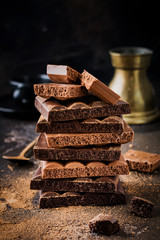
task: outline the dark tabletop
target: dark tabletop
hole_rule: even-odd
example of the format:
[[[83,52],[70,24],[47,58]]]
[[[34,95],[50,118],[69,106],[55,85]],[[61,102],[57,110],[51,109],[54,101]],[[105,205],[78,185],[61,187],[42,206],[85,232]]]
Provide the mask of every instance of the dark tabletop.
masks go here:
[[[38,203],[39,201],[39,195],[38,191],[30,191],[30,181],[34,172],[38,166],[39,162],[32,157],[30,161],[24,164],[20,164],[6,160],[1,158],[0,169],[1,190],[0,203],[0,209],[1,213],[0,222],[0,239],[125,239],[159,239],[160,229],[160,176],[159,178],[160,169],[158,169],[151,174],[146,174],[134,171],[130,172],[130,174],[125,176],[121,176],[125,190],[127,202],[125,205],[109,206],[100,207],[94,206],[87,206],[65,207],[53,209],[39,209]],[[1,132],[0,137],[0,149],[2,155],[17,155],[28,143],[34,139],[36,135],[35,131],[36,121],[24,120],[20,119],[18,120],[1,115],[0,128]],[[131,126],[135,130],[135,135],[133,143],[125,144],[122,151],[125,152],[130,148],[152,152],[160,154],[160,119],[156,122],[144,125]],[[88,226],[88,221],[100,213],[111,214],[118,218],[121,228],[119,232],[109,238],[90,233]],[[134,216],[130,213],[130,199],[134,196],[140,196],[152,201],[155,205],[152,218],[142,218]]]

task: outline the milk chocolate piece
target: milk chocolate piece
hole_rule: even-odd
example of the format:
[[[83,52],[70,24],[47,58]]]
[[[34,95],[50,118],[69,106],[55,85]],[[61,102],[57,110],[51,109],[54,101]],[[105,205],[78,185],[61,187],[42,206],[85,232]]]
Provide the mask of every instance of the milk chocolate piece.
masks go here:
[[[120,230],[120,226],[117,219],[114,217],[113,216],[101,213],[101,214],[98,215],[89,221],[89,227],[90,231],[101,234],[110,236],[111,235],[112,235],[118,231]]]
[[[120,96],[113,91],[103,83],[92,75],[85,70],[84,70],[81,77],[81,84],[85,86],[87,90],[91,92],[91,93],[99,98],[105,102],[109,103],[114,104],[120,99]]]
[[[126,201],[123,189],[121,184],[119,181],[117,192],[111,193],[85,193],[67,192],[63,193],[53,192],[50,191],[46,192],[41,191],[40,194],[40,202],[39,204],[40,208],[54,208],[58,207],[75,206],[81,205],[83,206],[87,206],[91,205],[96,206],[104,206],[109,205],[124,204],[127,202]]]
[[[145,217],[145,218],[148,217],[152,217],[152,213],[154,205],[153,203],[145,199],[138,197],[133,197],[131,200],[131,212],[135,214],[136,216]]]
[[[60,83],[71,83],[76,82],[81,78],[81,74],[75,70],[68,66],[58,65],[52,65],[48,64],[47,67],[47,74],[51,81],[52,80],[53,82]]]
[[[51,134],[45,134],[46,140],[47,138],[47,143],[49,147],[63,147],[72,146],[76,147],[90,145],[104,145],[112,143],[117,144],[121,144],[125,143],[130,142],[133,140],[133,131],[129,126],[129,125],[125,123],[124,129],[122,133],[121,134],[113,133],[71,133]]]
[[[85,178],[65,179],[42,179],[41,168],[40,166],[35,173],[35,174],[31,181],[30,185],[30,189],[37,190],[50,191],[67,192],[71,191],[72,192],[89,192],[106,193],[113,192],[117,191],[117,187],[119,180],[119,176],[113,177],[107,177],[89,178]]]
[[[67,163],[62,162],[58,162],[52,161],[54,162],[44,161],[42,163],[42,178],[45,179],[69,178],[88,177],[112,176],[114,176],[122,174],[129,174],[129,171],[128,166],[124,159],[123,155],[121,155],[120,160],[108,163],[102,162],[94,162],[84,163],[76,161],[74,161]]]
[[[102,132],[100,133],[107,132],[115,132],[119,134],[122,133],[123,129],[124,122],[122,118],[115,116],[111,116],[102,120],[94,119],[89,119],[76,121],[60,122],[53,122],[49,124],[42,115],[41,115],[36,126],[36,130],[37,132],[54,133],[87,133]]]
[[[131,112],[130,106],[127,102],[120,100],[114,105],[106,103],[102,101],[101,101],[95,97],[90,95],[83,98],[73,100],[59,101],[54,98],[48,99],[43,98],[39,96],[36,97],[35,102],[35,106],[37,109],[44,117],[49,123],[54,122],[69,121],[71,120],[86,119],[104,117],[112,116],[117,115],[127,114]]]
[[[42,84],[34,84],[34,91],[35,95],[38,95],[42,97],[47,98],[53,97],[60,100],[65,100],[77,98],[86,96],[88,94],[87,91],[84,86],[75,84],[67,84],[49,83],[46,83]]]
[[[66,161],[70,160],[87,161],[114,161],[119,159],[120,158],[121,150],[121,146],[119,145],[114,144],[106,145],[102,147],[90,147],[84,147],[76,148],[72,147],[64,148],[49,148],[47,144],[46,139],[44,134],[41,134],[39,137],[37,142],[33,149],[34,155],[36,159],[43,160],[51,161],[55,160],[55,161],[59,160]]]
[[[160,167],[160,155],[158,154],[151,153],[140,151],[132,150],[131,148],[125,155],[126,160],[130,169],[133,170],[137,170],[143,172],[152,172],[159,167]]]

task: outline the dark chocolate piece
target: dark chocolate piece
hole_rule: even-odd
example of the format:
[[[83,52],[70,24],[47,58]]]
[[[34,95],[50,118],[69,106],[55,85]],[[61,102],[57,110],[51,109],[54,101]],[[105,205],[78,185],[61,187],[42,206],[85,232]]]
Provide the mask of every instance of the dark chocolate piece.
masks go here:
[[[36,97],[35,102],[35,106],[37,109],[44,117],[49,123],[54,122],[69,121],[71,120],[86,119],[104,117],[126,114],[130,113],[131,111],[129,104],[127,102],[120,100],[115,104],[114,105],[106,103],[93,96],[90,95],[83,98],[73,100],[59,101],[54,98],[46,99],[39,96]]]
[[[103,133],[110,132],[115,132],[118,134],[122,133],[124,124],[124,122],[122,118],[116,116],[112,116],[102,119],[104,120],[95,119],[91,119],[63,122],[54,122],[49,124],[42,115],[41,115],[36,126],[36,130],[37,132],[54,133],[92,133],[99,132]]]
[[[55,162],[43,161],[42,164],[42,178],[45,179],[67,178],[88,177],[112,176],[127,174],[129,174],[129,171],[128,166],[123,156],[124,155],[121,155],[120,160],[108,163],[102,162],[94,162],[84,163],[76,161],[68,162],[70,163],[59,162]]]
[[[41,167],[39,167],[35,173],[35,174],[31,181],[30,185],[30,189],[37,190],[50,191],[67,192],[71,191],[72,192],[89,192],[106,193],[113,192],[117,191],[117,187],[119,179],[119,176],[113,177],[107,177],[89,178],[85,178],[65,179],[42,179]]]
[[[45,192],[41,191],[40,194],[40,202],[39,204],[40,208],[54,208],[58,207],[75,206],[81,205],[83,206],[87,206],[91,205],[96,206],[104,206],[109,205],[124,204],[127,202],[126,201],[123,189],[121,184],[119,181],[117,192],[111,193],[84,193],[68,192],[62,193],[54,192],[48,191],[50,192]]]
[[[98,147],[93,146],[76,148],[72,147],[64,148],[49,148],[44,134],[41,134],[39,137],[37,142],[33,149],[34,155],[36,159],[42,160],[53,161],[53,160],[57,161],[61,160],[66,161],[70,160],[87,161],[108,161],[106,162],[118,160],[120,158],[121,150],[121,145],[112,144],[108,145],[105,145],[101,147],[97,146]]]
[[[71,133],[51,134],[45,134],[46,139],[49,147],[63,147],[72,146],[77,147],[89,145],[104,145],[112,143],[117,144],[121,144],[125,143],[130,142],[133,140],[133,135],[134,135],[133,131],[129,126],[129,125],[125,123],[123,132],[121,134],[113,133]]]
[[[86,96],[88,94],[87,91],[84,86],[75,84],[65,84],[49,83],[46,83],[42,84],[34,84],[34,91],[35,95],[38,95],[42,97],[47,98],[53,97],[60,100],[65,100],[77,98]]]
[[[137,216],[144,217],[144,218],[148,217],[152,217],[152,213],[154,205],[153,203],[145,199],[138,197],[133,197],[131,200],[131,212],[135,214]]]
[[[51,81],[52,80],[53,82],[62,83],[69,83],[78,82],[81,77],[81,74],[75,70],[68,66],[60,65],[52,65],[48,64],[47,67],[47,74]]]
[[[108,236],[112,235],[121,229],[120,228],[120,227],[117,219],[114,217],[110,215],[102,214],[102,213],[98,215],[97,216],[90,220],[88,226],[89,224],[90,231],[101,234],[108,235]]]
[[[137,170],[143,172],[152,172],[159,167],[160,167],[160,155],[158,154],[151,153],[140,151],[132,150],[132,149],[125,153],[125,157],[129,167],[132,170]]]
[[[120,99],[120,96],[113,91],[103,83],[92,75],[85,70],[84,70],[81,77],[81,84],[85,86],[87,90],[91,92],[93,95],[97,96],[97,97],[105,102],[109,103],[114,104]]]

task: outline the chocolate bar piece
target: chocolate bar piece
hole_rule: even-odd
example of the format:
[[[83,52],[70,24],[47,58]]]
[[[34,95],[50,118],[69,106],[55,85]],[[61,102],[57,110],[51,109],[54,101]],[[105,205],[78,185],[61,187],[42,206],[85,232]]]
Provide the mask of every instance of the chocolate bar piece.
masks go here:
[[[96,119],[89,119],[76,121],[60,122],[53,122],[49,124],[42,115],[41,115],[36,126],[36,130],[37,132],[54,133],[87,133],[102,132],[100,133],[107,132],[115,132],[119,134],[122,133],[123,129],[124,122],[122,118],[115,116],[111,116],[102,120]]]
[[[30,185],[30,189],[36,190],[51,191],[56,192],[54,191],[63,192],[89,192],[106,193],[113,192],[117,191],[117,187],[119,180],[119,176],[113,177],[107,177],[89,178],[85,178],[65,179],[42,179],[41,167],[39,167],[35,173],[35,174],[31,181]]]
[[[40,208],[54,208],[58,207],[75,206],[81,205],[83,206],[87,206],[91,205],[96,206],[104,206],[109,205],[124,204],[127,202],[126,201],[123,189],[121,184],[119,181],[117,192],[111,193],[84,193],[68,192],[62,193],[54,192],[48,191],[50,192],[45,192],[41,191],[40,194],[40,202],[39,204]]]
[[[87,91],[84,86],[75,84],[67,84],[49,83],[46,83],[42,84],[34,84],[34,91],[35,95],[38,95],[42,97],[47,98],[53,97],[60,100],[65,100],[77,98],[85,96],[88,94]]]
[[[109,215],[101,213],[101,214],[98,215],[89,221],[89,227],[90,231],[101,234],[108,235],[108,236],[112,235],[118,231],[120,230],[120,226],[117,219],[111,215]]]
[[[131,149],[125,154],[126,160],[130,169],[133,170],[137,170],[143,172],[153,172],[156,168],[160,167],[160,155],[158,154],[151,153],[140,151],[133,150]]]
[[[45,179],[69,178],[88,177],[112,176],[127,174],[129,174],[129,171],[128,166],[124,159],[123,155],[121,155],[120,160],[108,163],[102,162],[94,162],[84,163],[76,161],[74,161],[67,163],[62,162],[58,162],[52,161],[54,162],[44,161],[42,163],[42,178]]]
[[[152,217],[152,213],[154,205],[153,203],[145,199],[138,197],[133,197],[131,200],[131,212],[135,214],[136,216],[145,217],[145,218],[148,217]]]
[[[113,133],[71,133],[51,134],[45,134],[46,139],[49,147],[63,147],[72,146],[76,147],[90,145],[104,145],[112,143],[117,144],[121,144],[129,142],[133,140],[133,131],[129,126],[129,125],[125,123],[123,132],[121,134]]]
[[[85,70],[84,70],[81,77],[81,84],[85,86],[87,90],[91,92],[91,93],[99,98],[105,102],[109,103],[114,104],[120,99],[120,96],[113,91],[103,83],[92,75]]]
[[[76,82],[81,78],[81,74],[75,70],[68,66],[60,65],[52,65],[48,64],[47,67],[47,74],[51,81],[52,80],[53,82],[60,83],[71,83]]]
[[[104,117],[112,116],[117,115],[127,114],[131,112],[130,106],[127,102],[120,100],[114,105],[106,103],[100,100],[93,96],[90,95],[83,98],[73,100],[59,101],[54,98],[48,99],[43,98],[39,96],[36,96],[35,102],[35,106],[37,109],[44,117],[49,123],[54,122],[69,121],[71,120],[86,119]]]
[[[114,161],[119,159],[120,158],[121,150],[121,146],[119,145],[114,144],[106,145],[102,147],[84,147],[76,148],[72,147],[64,148],[49,148],[44,134],[41,134],[39,137],[37,142],[33,149],[34,155],[36,159],[42,160],[53,161],[53,160],[57,161],[61,160],[66,161],[70,160],[87,161]]]

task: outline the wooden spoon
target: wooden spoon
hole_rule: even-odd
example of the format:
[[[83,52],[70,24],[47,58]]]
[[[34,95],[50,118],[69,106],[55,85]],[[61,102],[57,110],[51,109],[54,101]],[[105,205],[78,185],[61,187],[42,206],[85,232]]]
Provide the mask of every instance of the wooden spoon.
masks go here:
[[[18,160],[22,160],[23,162],[23,160],[27,161],[31,159],[30,158],[26,158],[25,155],[34,145],[37,139],[38,138],[35,139],[31,142],[21,151],[19,155],[15,156],[3,156],[1,157],[5,159]]]

